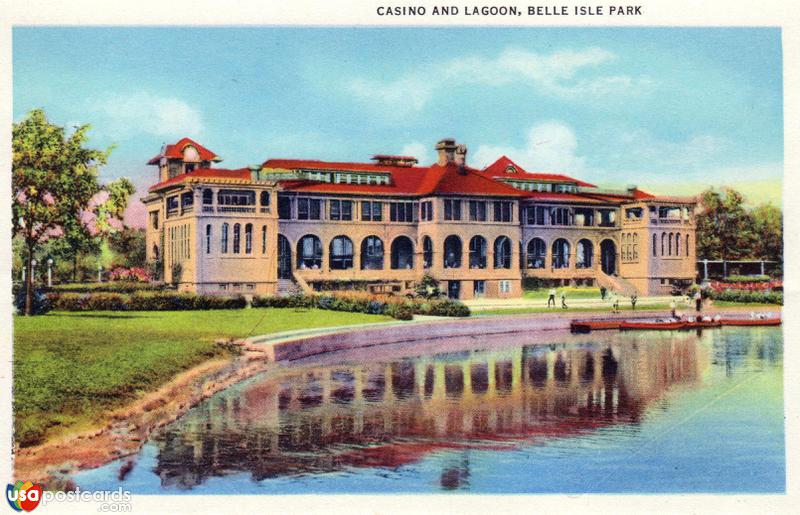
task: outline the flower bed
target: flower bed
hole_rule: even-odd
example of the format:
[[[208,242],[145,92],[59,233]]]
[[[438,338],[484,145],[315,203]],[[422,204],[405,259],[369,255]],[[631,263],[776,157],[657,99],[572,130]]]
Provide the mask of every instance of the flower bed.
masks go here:
[[[711,281],[709,285],[710,290],[715,293],[720,293],[727,290],[737,290],[753,292],[782,291],[783,288],[782,281],[768,281],[746,282],[733,282]]]
[[[47,295],[51,308],[55,310],[70,311],[165,311],[188,310],[232,309],[241,309],[246,307],[247,303],[245,297],[222,297],[188,294],[181,294],[170,292],[148,292],[142,291],[130,294],[107,292],[81,293],[56,293],[52,292]]]
[[[416,314],[420,315],[465,317],[470,315],[470,311],[467,306],[460,302],[447,299],[424,299],[418,298],[412,299],[380,295],[372,295],[365,292],[350,291],[346,292],[326,293],[312,296],[302,295],[286,297],[253,297],[252,307],[281,307],[318,308],[338,311],[355,312],[371,314],[384,314],[400,320],[409,320]]]
[[[109,280],[114,281],[143,282],[147,282],[151,280],[150,273],[145,269],[141,267],[133,267],[129,268],[123,267],[114,267],[109,273]]]

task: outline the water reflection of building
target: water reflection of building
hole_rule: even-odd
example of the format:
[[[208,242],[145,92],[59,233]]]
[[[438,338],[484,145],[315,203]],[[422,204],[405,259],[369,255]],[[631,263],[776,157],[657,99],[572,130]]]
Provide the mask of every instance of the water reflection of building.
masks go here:
[[[692,335],[672,335],[639,341],[635,335],[619,335],[612,344],[539,345],[519,347],[501,351],[466,351],[393,361],[283,370],[280,374],[260,379],[211,399],[167,431],[161,439],[157,470],[165,485],[192,486],[209,477],[248,470],[257,481],[268,477],[339,470],[348,467],[395,467],[413,462],[434,451],[477,448],[504,449],[554,438],[576,436],[610,425],[625,424],[634,429],[645,409],[674,383],[693,383],[699,375],[696,338]],[[442,466],[442,487],[457,487],[469,478],[469,464],[459,455]]]

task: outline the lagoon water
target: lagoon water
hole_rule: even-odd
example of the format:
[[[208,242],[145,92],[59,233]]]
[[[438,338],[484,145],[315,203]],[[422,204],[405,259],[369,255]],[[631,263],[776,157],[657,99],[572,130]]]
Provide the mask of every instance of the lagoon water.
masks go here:
[[[476,493],[777,493],[785,490],[783,403],[783,342],[780,328],[725,328],[694,332],[601,332],[582,336],[552,331],[545,335],[475,338],[471,345],[423,353],[378,347],[350,355],[327,356],[280,366],[215,395],[152,437],[133,460],[133,469],[121,474],[126,459],[74,475],[75,484],[88,490],[122,489],[147,494],[423,493],[447,492]]]

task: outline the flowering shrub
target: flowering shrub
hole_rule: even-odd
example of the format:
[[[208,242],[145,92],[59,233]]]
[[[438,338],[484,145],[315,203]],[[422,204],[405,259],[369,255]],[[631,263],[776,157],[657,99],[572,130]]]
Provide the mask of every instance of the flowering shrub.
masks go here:
[[[246,307],[246,301],[242,296],[232,297],[222,297],[188,294],[179,294],[171,292],[140,292],[129,294],[103,292],[89,293],[49,293],[47,297],[53,309],[64,311],[164,311],[187,310],[231,309],[241,309]]]
[[[149,271],[141,267],[133,267],[129,268],[123,267],[115,267],[110,271],[108,276],[111,281],[145,282],[151,281],[151,277]]]
[[[92,293],[99,292],[122,293],[132,293],[138,291],[159,291],[164,289],[165,285],[145,282],[115,281],[113,282],[75,283],[60,284],[52,286],[51,291],[62,293]]]
[[[739,290],[751,292],[782,291],[783,288],[782,281],[768,281],[746,282],[731,282],[711,281],[708,288],[714,293],[720,293],[727,290]]]
[[[321,295],[306,296],[302,295],[286,297],[254,297],[252,301],[252,307],[277,307],[316,308],[329,310],[375,314],[384,314],[400,320],[410,320],[414,314],[437,316],[465,317],[470,315],[469,308],[461,302],[445,299],[411,299],[403,297],[370,294],[362,291],[347,291],[345,292],[327,292]]]
[[[726,289],[719,292],[712,291],[711,296],[714,300],[745,303],[754,303],[783,304],[783,293],[774,291],[749,291],[737,289]]]

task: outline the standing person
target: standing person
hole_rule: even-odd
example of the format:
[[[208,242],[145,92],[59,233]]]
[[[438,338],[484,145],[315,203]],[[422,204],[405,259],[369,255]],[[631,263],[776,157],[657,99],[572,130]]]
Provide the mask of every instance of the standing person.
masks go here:
[[[694,298],[695,302],[696,312],[701,312],[702,304],[702,297],[700,292],[699,290],[695,293]]]
[[[605,300],[607,292],[607,290],[605,286],[600,286],[600,288],[601,300]]]
[[[670,303],[670,309],[672,318],[676,318],[676,302],[673,298]]]
[[[562,309],[567,309],[566,298],[566,294],[564,290],[562,290],[561,295],[561,305]]]
[[[613,312],[615,313],[619,313],[619,300],[617,296],[615,294],[613,297]]]
[[[635,310],[636,303],[637,301],[637,296],[635,292],[631,297],[630,299],[632,307],[632,310]]]
[[[548,295],[548,299],[547,308],[551,307],[551,301],[554,308],[556,304],[556,289],[552,287],[549,291]]]

